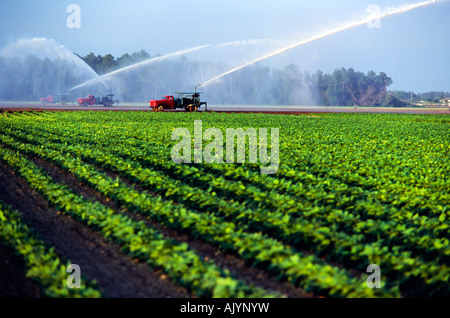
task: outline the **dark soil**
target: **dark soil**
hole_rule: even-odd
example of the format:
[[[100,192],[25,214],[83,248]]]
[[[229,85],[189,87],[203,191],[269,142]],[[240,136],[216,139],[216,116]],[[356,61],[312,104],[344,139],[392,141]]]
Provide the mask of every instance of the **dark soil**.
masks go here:
[[[24,261],[18,256],[14,252],[12,248],[4,245],[0,241],[0,298],[40,298],[42,295],[39,286],[34,282],[25,276],[26,272],[26,266]]]
[[[186,298],[192,296],[184,289],[169,281],[161,271],[151,271],[147,264],[138,262],[121,252],[120,247],[106,240],[99,234],[70,218],[61,214],[49,206],[45,200],[12,172],[10,168],[0,162],[0,198],[14,209],[20,212],[25,222],[36,231],[47,244],[54,247],[57,254],[67,260],[80,266],[82,275],[88,279],[96,281],[101,292],[107,297],[115,298],[119,297],[124,298],[155,297],[161,298],[168,297]],[[21,297],[35,297],[39,296],[33,285],[25,275],[18,257],[12,257],[10,251],[2,250],[3,254],[9,255],[8,259],[2,257],[3,262],[1,266],[2,277],[4,267],[8,278],[0,280],[0,295],[13,297],[17,295]],[[13,289],[24,282],[32,287],[20,288],[20,294]],[[6,271],[8,267],[16,270]]]

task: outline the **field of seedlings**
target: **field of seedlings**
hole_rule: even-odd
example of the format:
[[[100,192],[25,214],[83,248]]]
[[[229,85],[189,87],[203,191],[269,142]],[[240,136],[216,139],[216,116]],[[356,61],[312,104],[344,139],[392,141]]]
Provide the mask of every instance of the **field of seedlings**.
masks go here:
[[[304,297],[449,297],[450,155],[450,117],[442,115],[329,113],[296,115],[211,113],[100,112],[90,111],[38,112],[0,112],[0,251],[2,272],[0,294],[19,297],[219,297],[223,298]],[[217,127],[225,136],[227,128],[279,129],[279,166],[276,174],[261,174],[261,163],[174,163],[170,152],[179,141],[170,139],[174,128],[188,128],[194,139],[194,121],[201,121],[203,130]],[[66,267],[75,263],[81,268],[82,288],[68,288]],[[380,286],[368,286],[369,265],[380,266]],[[212,142],[204,139],[203,148]]]

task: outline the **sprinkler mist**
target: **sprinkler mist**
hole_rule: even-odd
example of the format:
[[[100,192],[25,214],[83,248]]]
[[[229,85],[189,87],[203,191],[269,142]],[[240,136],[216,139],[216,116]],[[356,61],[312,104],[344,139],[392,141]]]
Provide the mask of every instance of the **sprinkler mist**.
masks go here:
[[[65,47],[54,40],[41,37],[43,38],[22,39],[0,51],[0,56],[10,58],[18,58],[25,60],[30,55],[34,56],[39,59],[43,60],[47,58],[52,61],[58,60],[66,62],[70,67],[70,73],[74,76],[80,77],[77,80],[85,80],[88,78],[92,81],[100,82],[104,86],[109,89],[108,85],[99,76],[91,67]]]
[[[103,81],[116,75],[120,73],[138,68],[143,66],[149,64],[164,60],[173,57],[185,54],[209,47],[211,45],[204,45],[185,50],[179,51],[162,56],[148,59],[144,61],[125,67],[103,75],[88,81],[87,81],[69,89],[69,91],[81,88],[88,85],[95,83],[99,80]]]
[[[200,84],[199,87],[204,87],[212,84],[224,77],[230,74],[240,70],[246,67],[272,57],[278,55],[295,48],[320,39],[366,24],[378,19],[382,19],[394,15],[405,13],[414,9],[427,6],[439,2],[446,0],[431,0],[414,4],[406,5],[400,7],[388,9],[383,13],[356,21],[354,22],[350,22],[342,26],[337,27],[331,30],[323,32],[306,40],[301,41],[280,49],[232,69]]]

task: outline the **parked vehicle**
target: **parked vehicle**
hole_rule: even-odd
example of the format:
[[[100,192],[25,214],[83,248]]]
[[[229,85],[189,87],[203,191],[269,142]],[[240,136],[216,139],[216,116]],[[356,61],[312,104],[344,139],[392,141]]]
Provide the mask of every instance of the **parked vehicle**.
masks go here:
[[[106,107],[112,107],[114,103],[115,104],[120,102],[119,101],[113,99],[114,95],[115,94],[109,93],[105,94],[102,94],[102,96],[87,95],[85,98],[78,98],[77,103],[81,106],[87,107],[88,106],[98,105],[102,105]]]

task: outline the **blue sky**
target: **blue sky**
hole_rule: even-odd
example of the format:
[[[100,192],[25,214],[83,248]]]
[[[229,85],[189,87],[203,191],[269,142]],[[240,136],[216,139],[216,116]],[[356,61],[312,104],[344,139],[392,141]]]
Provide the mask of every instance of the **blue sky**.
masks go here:
[[[0,50],[23,38],[43,37],[53,39],[70,50],[84,56],[90,52],[103,55],[109,53],[116,57],[144,49],[151,54],[166,54],[200,45],[216,45],[232,41],[248,41],[258,39],[270,39],[279,43],[300,41],[325,28],[332,28],[341,23],[367,16],[368,5],[377,5],[380,9],[421,2],[416,0],[395,1],[379,0],[362,1],[350,0],[322,0],[310,1],[288,0],[229,0],[225,1],[189,0],[120,0],[116,1],[96,0],[73,0],[69,1],[53,0],[1,0],[0,5]],[[416,92],[437,91],[450,91],[450,1],[440,1],[434,4],[402,14],[383,19],[379,28],[370,28],[365,25],[339,33],[297,48],[274,58],[266,60],[265,64],[280,67],[292,63],[298,64],[302,68],[313,71],[319,69],[327,73],[341,67],[350,67],[365,73],[370,70],[386,72],[395,82],[390,88]],[[67,6],[73,3],[81,7],[81,29],[69,29],[65,22],[70,14],[66,12]],[[237,46],[234,58],[232,48],[227,51],[228,58],[244,61],[247,57]],[[201,58],[222,59],[220,49],[206,52]]]

